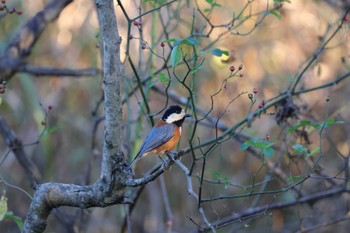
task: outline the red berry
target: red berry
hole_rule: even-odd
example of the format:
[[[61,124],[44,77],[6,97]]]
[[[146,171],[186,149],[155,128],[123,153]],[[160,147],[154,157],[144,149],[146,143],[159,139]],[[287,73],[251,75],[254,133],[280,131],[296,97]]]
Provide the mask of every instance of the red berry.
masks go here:
[[[243,69],[243,65],[241,64],[238,69],[241,70]]]
[[[48,110],[52,110],[53,108],[53,106],[52,105],[48,105]]]
[[[135,26],[142,26],[142,21],[134,21],[133,24]]]
[[[235,69],[235,66],[230,66],[230,70],[232,73]]]
[[[245,74],[241,73],[240,72],[239,77],[243,77],[244,75]]]
[[[268,142],[270,138],[270,137],[269,133],[268,135],[267,133],[265,137]]]
[[[344,18],[344,22],[348,22],[349,20],[349,15],[346,15]]]
[[[147,48],[148,47],[144,44],[143,43],[141,48],[143,49],[143,50]]]
[[[258,106],[259,109],[263,108],[263,104],[261,102]]]
[[[18,15],[22,15],[23,11],[21,10],[16,10],[16,12]]]
[[[4,94],[5,92],[6,87],[5,84],[0,84],[0,94]]]
[[[166,223],[166,225],[169,229],[170,228],[173,226],[173,221],[172,220],[168,220]]]
[[[0,7],[0,11],[4,10],[5,8],[6,7],[1,5]]]
[[[259,93],[258,92],[257,88],[253,88],[253,93],[255,94]]]
[[[165,43],[163,42],[161,42],[160,46],[164,48],[165,47]]]

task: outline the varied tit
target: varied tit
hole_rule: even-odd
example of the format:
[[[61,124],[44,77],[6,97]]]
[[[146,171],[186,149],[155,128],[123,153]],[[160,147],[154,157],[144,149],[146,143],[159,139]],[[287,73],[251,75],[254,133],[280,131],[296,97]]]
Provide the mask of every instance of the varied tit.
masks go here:
[[[163,116],[154,126],[148,134],[145,140],[141,146],[140,150],[129,166],[129,168],[139,159],[143,156],[151,154],[153,155],[157,155],[172,151],[176,146],[180,138],[181,132],[181,126],[184,121],[186,117],[190,117],[192,114],[186,114],[182,108],[177,105],[168,107]]]

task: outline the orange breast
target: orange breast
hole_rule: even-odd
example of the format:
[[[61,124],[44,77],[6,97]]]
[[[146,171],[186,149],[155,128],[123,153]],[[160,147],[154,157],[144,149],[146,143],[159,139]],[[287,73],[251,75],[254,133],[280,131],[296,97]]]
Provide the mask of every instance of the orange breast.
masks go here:
[[[174,136],[168,141],[164,144],[152,150],[149,154],[163,154],[165,152],[169,152],[173,150],[177,145],[180,138],[180,128],[178,127],[175,128]]]

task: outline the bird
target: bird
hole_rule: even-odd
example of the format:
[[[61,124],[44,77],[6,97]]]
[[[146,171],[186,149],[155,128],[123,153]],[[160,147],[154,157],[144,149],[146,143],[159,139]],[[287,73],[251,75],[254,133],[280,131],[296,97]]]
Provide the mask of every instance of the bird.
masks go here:
[[[178,105],[172,105],[167,108],[162,117],[154,126],[150,131],[141,146],[139,151],[128,167],[130,169],[135,162],[142,157],[148,155],[160,155],[173,150],[176,146],[180,138],[181,132],[181,127],[185,119],[185,118],[193,116],[190,114],[186,114],[184,110]]]

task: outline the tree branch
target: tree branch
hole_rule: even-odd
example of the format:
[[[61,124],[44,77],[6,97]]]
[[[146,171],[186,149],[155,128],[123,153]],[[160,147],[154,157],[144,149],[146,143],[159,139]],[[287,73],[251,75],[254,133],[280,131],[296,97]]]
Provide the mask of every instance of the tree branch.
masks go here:
[[[71,69],[61,68],[63,69],[52,67],[40,67],[27,64],[23,66],[21,66],[18,70],[19,72],[23,72],[40,77],[47,76],[69,76],[73,77],[90,76],[94,76],[98,75],[102,73],[99,69],[95,68],[75,69]]]
[[[339,195],[343,193],[349,193],[349,190],[341,186],[321,192],[317,192],[317,193],[302,197],[292,201],[286,202],[280,202],[273,204],[264,205],[253,208],[248,209],[239,213],[235,213],[235,214],[219,220],[211,224],[217,229],[226,226],[236,221],[241,221],[250,217],[255,216],[258,214],[266,213],[268,211],[276,209],[280,209],[305,203],[312,203],[318,200],[330,197],[330,196]],[[208,227],[203,229],[203,232],[210,230]],[[197,232],[197,229],[193,231],[193,232]]]
[[[45,230],[47,222],[47,218],[53,209],[62,206],[69,206],[82,208],[97,207],[101,207],[128,202],[125,198],[122,180],[127,179],[127,173],[123,170],[126,166],[124,156],[121,150],[122,128],[122,108],[120,92],[121,69],[120,54],[120,45],[121,41],[118,32],[117,23],[112,0],[108,1],[102,0],[96,0],[96,6],[100,24],[100,31],[103,47],[103,65],[104,75],[103,79],[104,87],[105,127],[104,137],[103,154],[100,179],[94,185],[83,186],[71,184],[47,183],[38,186],[36,190],[23,227],[23,232],[41,232]]]

